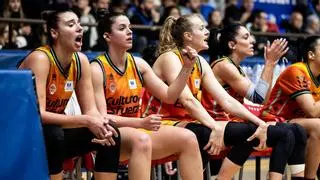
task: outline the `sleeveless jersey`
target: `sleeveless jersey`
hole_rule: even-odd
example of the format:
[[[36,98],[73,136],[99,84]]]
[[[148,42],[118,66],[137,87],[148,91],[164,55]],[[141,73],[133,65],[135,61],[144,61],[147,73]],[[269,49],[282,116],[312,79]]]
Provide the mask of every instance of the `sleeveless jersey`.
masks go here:
[[[50,63],[50,68],[49,73],[47,78],[46,89],[46,111],[63,114],[69,100],[76,85],[77,80],[79,80],[81,76],[81,65],[79,57],[77,53],[73,54],[68,73],[63,69],[52,47],[45,45],[47,46],[41,46],[33,51],[40,51],[44,52],[48,56]],[[40,62],[43,59],[39,59]]]
[[[320,101],[320,82],[318,78],[313,76],[308,64],[303,62],[299,62],[294,64],[290,66],[283,72],[281,74],[277,80],[273,88],[269,99],[265,106],[263,107],[262,116],[265,119],[269,119],[275,116],[279,116],[284,118],[288,120],[295,118],[300,118],[305,117],[305,114],[296,101],[295,98],[303,94],[311,94],[315,101]]]
[[[150,94],[149,92],[145,91],[142,98],[142,107],[143,117],[144,117],[151,114],[161,114],[163,115],[162,120],[168,119],[178,121],[194,121],[194,120],[184,108],[182,104],[177,101],[175,104],[168,104],[161,101],[155,97]],[[201,83],[202,71],[201,64],[199,58],[198,58],[189,77],[187,81],[187,85],[188,85],[193,95],[200,101],[200,87]],[[184,62],[180,53],[178,49],[173,50],[173,51],[179,58],[181,63],[183,64]]]
[[[202,95],[201,102],[203,106],[214,119],[218,121],[243,121],[243,120],[224,111],[222,107],[218,104],[216,100],[214,100],[210,94],[204,89],[202,91]],[[228,84],[222,84],[223,88],[227,91],[228,94],[243,104],[244,102],[244,97],[239,94]],[[243,70],[239,67],[228,57],[222,57],[222,58],[215,61],[211,64],[212,69],[218,63],[227,61],[228,63],[232,63],[237,68],[239,73],[243,76],[245,77],[246,76]]]
[[[103,74],[104,84],[104,91],[106,99],[107,109],[107,114],[113,114],[121,116],[130,117],[140,117],[140,99],[141,93],[143,86],[143,80],[141,75],[137,67],[134,59],[132,55],[128,53],[126,55],[126,61],[125,68],[124,72],[118,69],[112,62],[109,55],[105,53],[96,58],[91,62],[97,62],[100,66],[102,70]]]

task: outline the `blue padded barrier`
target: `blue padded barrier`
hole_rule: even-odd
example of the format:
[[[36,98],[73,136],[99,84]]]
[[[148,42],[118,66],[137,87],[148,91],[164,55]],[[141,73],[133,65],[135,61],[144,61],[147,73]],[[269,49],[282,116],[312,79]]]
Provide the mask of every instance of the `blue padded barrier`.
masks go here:
[[[0,70],[0,143],[0,180],[32,180],[37,179],[42,180],[49,179],[48,172],[42,128],[34,88],[31,71],[23,70]]]
[[[25,57],[31,51],[23,50],[0,50],[0,69],[10,69],[15,68],[17,63]],[[264,64],[264,60],[262,57],[258,57],[256,56],[254,57],[250,57],[241,63],[241,65],[252,66],[256,65],[257,64]],[[91,60],[99,55],[104,52],[91,52],[87,51],[89,52],[84,52],[87,56],[89,60]],[[210,58],[207,56],[209,55],[204,54],[203,53],[203,57],[206,59]],[[133,53],[134,56],[138,56],[139,58],[140,54],[138,53]]]

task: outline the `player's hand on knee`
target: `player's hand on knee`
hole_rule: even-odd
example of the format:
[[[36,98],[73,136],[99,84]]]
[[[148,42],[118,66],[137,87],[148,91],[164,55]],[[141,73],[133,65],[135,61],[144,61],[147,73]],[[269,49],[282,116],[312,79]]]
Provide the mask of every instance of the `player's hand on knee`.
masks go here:
[[[266,142],[267,140],[267,130],[269,125],[265,123],[258,126],[258,127],[253,135],[248,138],[247,141],[251,141],[256,138],[258,138],[260,142],[258,146],[254,148],[257,150],[262,150],[266,148],[267,148]]]
[[[209,153],[207,154],[213,155],[217,155],[219,154],[221,150],[223,150],[225,146],[224,145],[224,128],[220,127],[221,126],[216,126],[212,131],[210,135],[209,141],[207,145],[203,148]]]
[[[92,116],[88,116],[88,124],[87,126],[94,135],[99,139],[105,139],[107,137],[112,136],[112,132],[108,131],[106,127],[104,125],[105,122],[102,120],[101,119],[103,118],[100,118]]]

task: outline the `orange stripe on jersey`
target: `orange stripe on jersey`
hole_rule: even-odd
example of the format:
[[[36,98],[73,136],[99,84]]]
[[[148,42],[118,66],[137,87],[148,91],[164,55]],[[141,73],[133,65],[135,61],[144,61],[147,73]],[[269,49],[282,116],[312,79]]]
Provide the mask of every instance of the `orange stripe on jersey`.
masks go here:
[[[224,111],[224,109],[219,105],[215,99],[213,99],[209,92],[207,92],[204,88],[202,91],[202,95],[201,102],[203,106],[214,119],[218,121],[242,121],[241,119],[230,114]],[[228,93],[231,96],[243,104],[244,100],[244,97],[239,94],[228,84],[224,84],[223,87]],[[241,67],[236,66],[234,62],[229,58],[227,57],[222,57],[222,58],[215,61],[211,64],[211,67],[213,67],[217,64],[221,62],[225,62],[234,64],[242,76],[245,76],[245,74],[241,68]]]
[[[141,92],[143,87],[143,83],[141,75],[136,66],[135,61],[132,55],[128,53],[126,55],[127,57],[125,67],[125,71],[123,72],[116,67],[112,62],[108,54],[104,53],[96,58],[93,62],[98,62],[102,69],[104,74],[104,82],[105,94],[107,106],[107,112],[110,114],[114,114],[122,116],[131,117],[140,117],[140,100]]]
[[[298,96],[304,94],[311,94],[316,102],[320,100],[320,89],[319,85],[320,85],[319,81],[313,76],[307,63],[300,62],[294,64],[290,66],[280,75],[273,88],[268,101],[263,109],[262,116],[265,117],[272,115],[280,116],[288,120],[301,117],[305,117],[303,110],[299,106],[295,99]]]
[[[39,51],[45,52],[48,57],[50,62],[50,68],[49,73],[47,78],[46,89],[46,111],[63,114],[66,106],[69,100],[76,85],[76,81],[80,79],[81,69],[80,61],[78,55],[74,53],[68,72],[65,72],[62,67],[56,56],[54,51],[51,47],[47,46],[43,46],[34,50]],[[38,60],[41,61],[41,59]]]
[[[163,115],[163,119],[182,120],[193,121],[193,119],[189,114],[184,108],[182,104],[177,101],[175,104],[169,104],[162,102],[156,98],[152,96],[149,92],[146,91],[143,95],[142,100],[142,109],[143,115],[144,117],[151,114],[161,114]],[[201,91],[200,90],[202,71],[201,66],[199,59],[197,59],[197,61],[193,68],[192,72],[188,79],[187,83],[193,95],[200,100],[199,96],[200,96]],[[182,64],[184,63],[184,62],[178,49],[173,50],[173,51],[179,58]]]

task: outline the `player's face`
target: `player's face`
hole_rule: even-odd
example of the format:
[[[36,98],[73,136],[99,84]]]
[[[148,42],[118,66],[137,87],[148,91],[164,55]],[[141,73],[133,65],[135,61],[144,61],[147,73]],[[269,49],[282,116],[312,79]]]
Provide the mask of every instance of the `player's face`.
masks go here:
[[[57,29],[53,29],[51,33],[54,39],[55,43],[57,43],[64,47],[66,50],[75,51],[81,51],[83,33],[83,29],[80,23],[79,19],[75,13],[71,12],[65,12],[58,15],[59,17],[57,25]]]
[[[314,47],[314,50],[312,58],[314,59],[314,60],[318,65],[319,67],[320,65],[320,39],[317,39],[316,43]]]
[[[254,42],[255,42],[252,35],[250,33],[245,27],[241,26],[240,27],[237,31],[237,35],[235,37],[235,42],[234,46],[230,47],[232,51],[232,53],[234,53],[238,54],[242,56],[253,56],[254,54]]]
[[[192,28],[191,33],[192,37],[191,44],[194,49],[199,52],[199,51],[208,49],[208,43],[207,41],[209,36],[209,32],[206,28],[206,26],[204,22],[201,18],[195,16],[190,19],[190,23],[192,24]]]
[[[108,44],[111,45],[115,46],[118,48],[122,48],[125,50],[131,49],[132,47],[132,34],[131,25],[129,19],[125,16],[122,15],[115,18],[114,22],[111,27],[111,33],[108,33],[108,39],[109,37]]]

